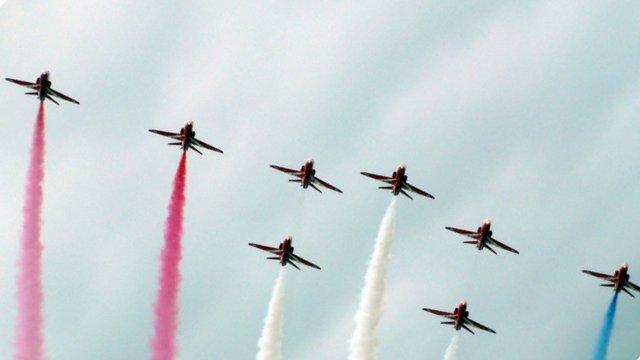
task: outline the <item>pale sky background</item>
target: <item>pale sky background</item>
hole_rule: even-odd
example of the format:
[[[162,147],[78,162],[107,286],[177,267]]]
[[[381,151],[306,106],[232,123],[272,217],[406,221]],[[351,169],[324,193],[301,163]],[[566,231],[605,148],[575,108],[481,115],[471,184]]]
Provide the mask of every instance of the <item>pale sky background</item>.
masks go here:
[[[609,271],[628,261],[632,281],[640,282],[640,121],[640,3],[599,1],[442,2],[432,1],[215,2],[190,0],[158,5],[158,1],[8,1],[0,10],[0,75],[32,80],[44,69],[49,69],[54,88],[79,100],[82,106],[47,104],[47,145],[43,241],[47,356],[51,359],[147,359],[164,221],[179,152],[147,128],[174,130],[193,119],[198,136],[226,153],[189,154],[179,339],[182,359],[253,359],[278,266],[246,243],[275,244],[291,233],[297,253],[322,266],[323,271],[288,269],[283,350],[285,359],[345,359],[363,279],[379,223],[391,196],[358,171],[389,173],[401,162],[407,163],[410,182],[436,195],[436,201],[399,199],[397,236],[393,245],[385,313],[380,325],[379,359],[440,359],[453,332],[420,308],[452,309],[460,299],[467,299],[472,318],[495,329],[498,334],[460,334],[462,359],[588,359],[612,294],[579,270]],[[18,86],[0,83],[0,127],[4,133],[0,169],[0,359],[12,353],[18,249],[28,152],[38,103]],[[640,300],[621,295],[610,351],[611,359],[635,359],[640,353]],[[521,255],[480,253],[443,228],[447,226],[474,228],[485,218],[492,218],[495,237],[520,250]],[[315,157],[319,176],[343,189],[344,194],[305,192],[268,167],[269,163],[298,167],[307,157]]]

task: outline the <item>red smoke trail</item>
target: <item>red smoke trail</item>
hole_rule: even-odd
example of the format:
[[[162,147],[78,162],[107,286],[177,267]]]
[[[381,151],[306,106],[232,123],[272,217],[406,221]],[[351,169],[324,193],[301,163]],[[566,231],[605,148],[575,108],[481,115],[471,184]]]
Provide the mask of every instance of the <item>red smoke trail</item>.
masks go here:
[[[160,282],[155,305],[155,317],[154,321],[155,333],[151,342],[152,360],[171,360],[175,358],[177,353],[175,337],[178,324],[178,295],[180,279],[179,265],[181,258],[181,241],[183,230],[183,216],[185,201],[186,161],[186,152],[183,152],[174,180],[174,186],[168,210],[168,215],[165,226],[165,242],[161,257],[161,267]]]
[[[43,318],[42,311],[43,295],[41,273],[42,268],[41,259],[43,247],[40,240],[41,228],[41,214],[43,198],[43,190],[42,186],[44,175],[45,135],[45,118],[44,105],[40,103],[32,140],[30,162],[25,193],[25,201],[23,209],[23,225],[21,243],[21,251],[19,260],[18,289],[17,299],[18,307],[18,314],[15,331],[16,343],[15,359],[22,360],[37,360],[43,358]]]

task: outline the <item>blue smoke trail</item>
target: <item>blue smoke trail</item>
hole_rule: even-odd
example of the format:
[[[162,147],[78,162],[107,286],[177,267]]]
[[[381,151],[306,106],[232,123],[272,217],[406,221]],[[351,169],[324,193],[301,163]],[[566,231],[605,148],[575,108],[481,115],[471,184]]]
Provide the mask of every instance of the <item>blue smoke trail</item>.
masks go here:
[[[618,293],[615,293],[609,305],[599,336],[596,346],[593,353],[592,360],[606,360],[607,352],[612,332],[614,325],[614,321],[616,310],[617,305]]]

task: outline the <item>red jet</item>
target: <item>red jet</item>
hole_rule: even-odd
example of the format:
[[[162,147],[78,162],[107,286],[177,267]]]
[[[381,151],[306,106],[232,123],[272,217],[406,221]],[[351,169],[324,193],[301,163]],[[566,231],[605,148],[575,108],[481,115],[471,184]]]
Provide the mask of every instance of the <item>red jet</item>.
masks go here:
[[[193,129],[193,122],[188,122],[180,131],[179,133],[176,133],[165,131],[149,129],[150,132],[165,136],[178,141],[167,144],[170,145],[179,145],[185,152],[189,149],[193,150],[200,154],[203,154],[194,146],[198,146],[210,150],[221,153],[223,153],[223,151],[195,138],[196,133]]]
[[[434,199],[432,195],[407,183],[408,176],[405,175],[406,169],[406,165],[402,164],[392,173],[391,177],[364,172],[361,172],[361,174],[388,184],[387,186],[380,186],[379,189],[391,190],[395,197],[400,193],[401,193],[412,200],[414,199],[404,190],[407,190],[429,198]]]
[[[463,328],[473,334],[475,334],[467,325],[492,333],[497,333],[491,329],[468,318],[469,313],[466,309],[467,305],[466,301],[461,301],[455,309],[453,313],[437,310],[427,308],[423,308],[423,310],[439,316],[444,317],[451,320],[442,322],[441,324],[449,325],[453,325],[456,331],[458,331]]]
[[[476,245],[478,250],[482,250],[486,248],[492,252],[497,255],[496,251],[495,251],[488,245],[494,245],[499,247],[503,249],[514,253],[519,254],[519,252],[503,243],[500,242],[493,238],[492,237],[492,232],[490,229],[491,225],[491,221],[489,219],[485,219],[481,227],[478,227],[477,231],[473,231],[450,227],[445,227],[446,229],[457,233],[475,239],[470,241],[465,241],[462,243],[472,244]]]
[[[313,268],[320,270],[320,267],[298,256],[293,253],[294,249],[295,248],[291,245],[292,241],[292,237],[287,235],[277,248],[251,243],[249,245],[268,252],[278,256],[269,257],[266,259],[277,260],[283,266],[290,264],[297,269],[300,270],[300,269],[294,262],[298,262]]]
[[[623,291],[632,297],[636,297],[632,293],[628,291],[629,288],[640,292],[640,288],[638,285],[634,284],[629,281],[630,277],[628,273],[628,264],[624,263],[617,269],[615,271],[613,275],[604,274],[587,270],[582,270],[582,272],[602,279],[611,283],[602,284],[599,286],[608,287],[612,287],[615,292],[618,293],[622,290]]]
[[[315,185],[318,184],[326,188],[337,192],[342,193],[342,191],[336,187],[320,179],[315,176],[316,172],[314,168],[314,159],[309,159],[301,166],[300,170],[292,169],[276,165],[270,165],[270,167],[280,171],[291,175],[297,177],[296,179],[289,179],[290,182],[295,182],[300,183],[305,190],[309,186],[321,193],[323,192]]]
[[[49,79],[49,71],[45,71],[37,78],[35,83],[9,78],[4,79],[16,84],[23,86],[35,91],[25,93],[28,95],[37,95],[41,102],[43,102],[48,99],[57,105],[60,105],[57,101],[52,98],[52,96],[77,104],[80,104],[77,100],[71,98],[51,88],[51,82]]]

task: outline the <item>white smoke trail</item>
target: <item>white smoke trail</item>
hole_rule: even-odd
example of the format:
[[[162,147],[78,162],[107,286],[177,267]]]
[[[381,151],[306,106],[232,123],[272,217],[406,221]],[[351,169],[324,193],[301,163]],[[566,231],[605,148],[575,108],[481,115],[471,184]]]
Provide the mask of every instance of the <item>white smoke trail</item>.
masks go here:
[[[388,207],[381,223],[373,253],[371,257],[365,278],[365,284],[362,290],[360,303],[355,317],[356,325],[350,343],[349,360],[374,360],[378,341],[375,334],[383,309],[383,303],[386,285],[386,277],[389,259],[390,247],[393,239],[396,214],[396,202],[395,197]]]
[[[452,337],[450,343],[447,348],[444,355],[444,360],[454,360],[458,359],[458,343],[459,339],[457,331]]]
[[[284,270],[281,270],[273,288],[272,295],[268,308],[268,313],[264,320],[264,325],[261,336],[258,343],[259,350],[256,356],[256,360],[281,360],[281,354],[282,329],[283,317],[284,289],[285,277]]]

